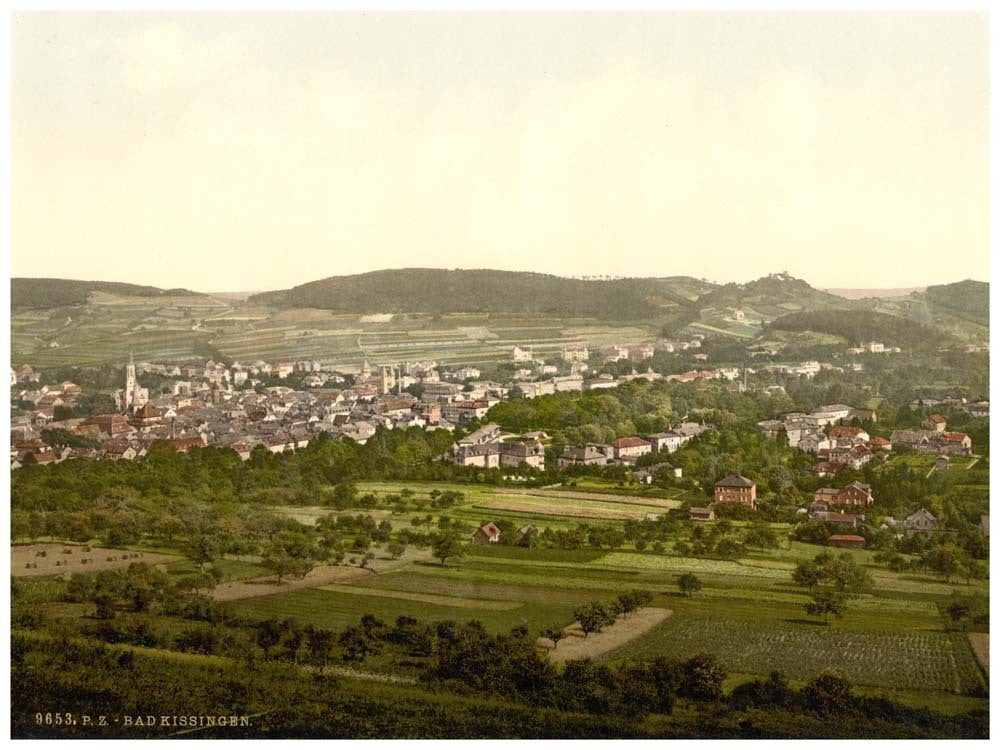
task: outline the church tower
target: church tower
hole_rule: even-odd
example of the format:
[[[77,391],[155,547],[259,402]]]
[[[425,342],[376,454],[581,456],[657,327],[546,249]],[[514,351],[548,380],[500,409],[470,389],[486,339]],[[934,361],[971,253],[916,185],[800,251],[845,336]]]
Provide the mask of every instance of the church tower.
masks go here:
[[[125,391],[125,406],[126,408],[132,405],[132,400],[137,383],[136,378],[133,352],[130,347],[130,355],[129,362],[126,369],[126,375],[124,391]]]
[[[124,386],[118,397],[118,401],[122,411],[127,413],[140,408],[148,402],[148,389],[141,388],[137,380],[133,353],[130,347],[130,353],[129,362],[126,368],[126,374]]]

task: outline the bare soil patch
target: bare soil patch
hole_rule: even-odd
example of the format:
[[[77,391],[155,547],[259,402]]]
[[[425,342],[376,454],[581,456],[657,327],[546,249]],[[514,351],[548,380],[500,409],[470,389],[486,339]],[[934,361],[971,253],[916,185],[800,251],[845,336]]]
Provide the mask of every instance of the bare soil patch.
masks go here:
[[[599,633],[593,633],[585,637],[578,623],[574,623],[564,629],[565,636],[553,650],[551,639],[538,638],[539,645],[549,649],[549,659],[555,662],[564,662],[569,660],[595,657],[611,651],[645,633],[672,615],[672,610],[648,607],[640,609],[628,616],[619,618],[614,625],[605,628]]]
[[[17,577],[57,575],[68,573],[82,572],[86,573],[118,568],[124,568],[135,562],[142,562],[152,565],[169,563],[181,560],[179,556],[148,552],[137,552],[126,550],[56,543],[17,545],[11,547],[11,575]]]
[[[283,593],[306,588],[318,588],[330,584],[354,580],[372,575],[371,571],[356,567],[338,566],[318,566],[303,578],[286,577],[279,583],[276,576],[272,575],[251,579],[220,584],[212,591],[212,597],[218,601],[229,601]]]
[[[974,653],[980,664],[987,673],[989,672],[989,633],[969,633],[968,637]]]

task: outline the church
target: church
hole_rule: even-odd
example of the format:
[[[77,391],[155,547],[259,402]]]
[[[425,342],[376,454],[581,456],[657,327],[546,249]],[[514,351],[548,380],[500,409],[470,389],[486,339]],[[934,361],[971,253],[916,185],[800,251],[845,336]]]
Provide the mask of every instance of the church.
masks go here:
[[[148,389],[140,387],[137,381],[133,353],[130,349],[130,356],[127,368],[124,388],[116,392],[115,397],[119,411],[128,414],[138,410],[149,401]]]

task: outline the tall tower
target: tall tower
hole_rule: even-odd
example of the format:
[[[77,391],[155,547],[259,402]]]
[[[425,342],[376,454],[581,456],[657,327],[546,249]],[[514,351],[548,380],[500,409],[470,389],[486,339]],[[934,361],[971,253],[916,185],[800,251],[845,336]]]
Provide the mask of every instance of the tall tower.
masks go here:
[[[130,347],[130,356],[126,371],[125,388],[125,407],[132,405],[132,398],[137,384],[135,370],[134,358],[132,349]]]

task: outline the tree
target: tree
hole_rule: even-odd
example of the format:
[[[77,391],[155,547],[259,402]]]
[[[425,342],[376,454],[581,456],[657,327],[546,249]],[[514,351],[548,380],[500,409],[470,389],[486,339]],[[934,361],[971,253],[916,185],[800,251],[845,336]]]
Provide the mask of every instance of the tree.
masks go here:
[[[379,644],[367,636],[363,629],[357,626],[352,626],[345,629],[339,637],[338,642],[344,652],[343,657],[345,661],[362,661],[367,655],[379,653],[380,649]]]
[[[821,582],[823,575],[818,565],[810,561],[806,561],[798,564],[792,574],[792,579],[795,584],[811,591]]]
[[[221,555],[223,544],[218,534],[210,531],[200,531],[191,536],[185,548],[187,555],[202,568],[207,563],[211,563]]]
[[[845,552],[822,565],[821,570],[824,577],[832,581],[839,591],[843,592],[848,587],[858,590],[871,588],[873,581],[871,574],[859,566],[850,553]]]
[[[702,583],[698,577],[693,573],[688,572],[679,576],[678,581],[678,588],[684,596],[689,597],[702,589]]]
[[[450,558],[458,558],[465,554],[465,550],[464,546],[456,536],[446,535],[438,538],[432,546],[432,552],[435,558],[439,559],[442,565],[446,565],[446,560]]]
[[[845,713],[851,709],[852,704],[851,683],[845,679],[834,675],[824,674],[807,684],[801,691],[801,695],[807,708],[822,715]]]
[[[573,615],[575,619],[579,622],[580,626],[586,637],[588,637],[590,632],[600,632],[604,626],[613,624],[615,619],[606,606],[600,602],[595,601],[581,606],[574,610]]]
[[[702,654],[693,657],[681,665],[681,679],[678,694],[696,700],[706,701],[717,700],[722,697],[722,683],[726,676],[725,672],[712,655]]]
[[[387,551],[394,561],[398,559],[406,552],[406,545],[400,542],[393,542],[387,545]]]
[[[922,558],[925,566],[944,577],[946,582],[950,582],[951,577],[959,572],[961,564],[961,557],[958,551],[952,544],[942,544],[931,548]]]
[[[765,524],[759,523],[754,523],[747,532],[744,538],[744,544],[749,547],[754,547],[762,549],[776,549],[779,545],[778,535],[773,528]]]
[[[543,628],[540,632],[541,637],[551,640],[553,644],[553,648],[557,647],[559,641],[566,637],[562,627],[554,625]]]
[[[737,559],[743,552],[742,545],[734,540],[728,538],[724,538],[716,545],[716,555],[721,558],[726,559]]]
[[[816,591],[812,597],[812,601],[805,604],[804,606],[806,613],[812,616],[822,616],[825,623],[828,622],[828,615],[833,614],[837,619],[841,619],[846,611],[846,597],[842,594],[838,592],[822,591]]]

